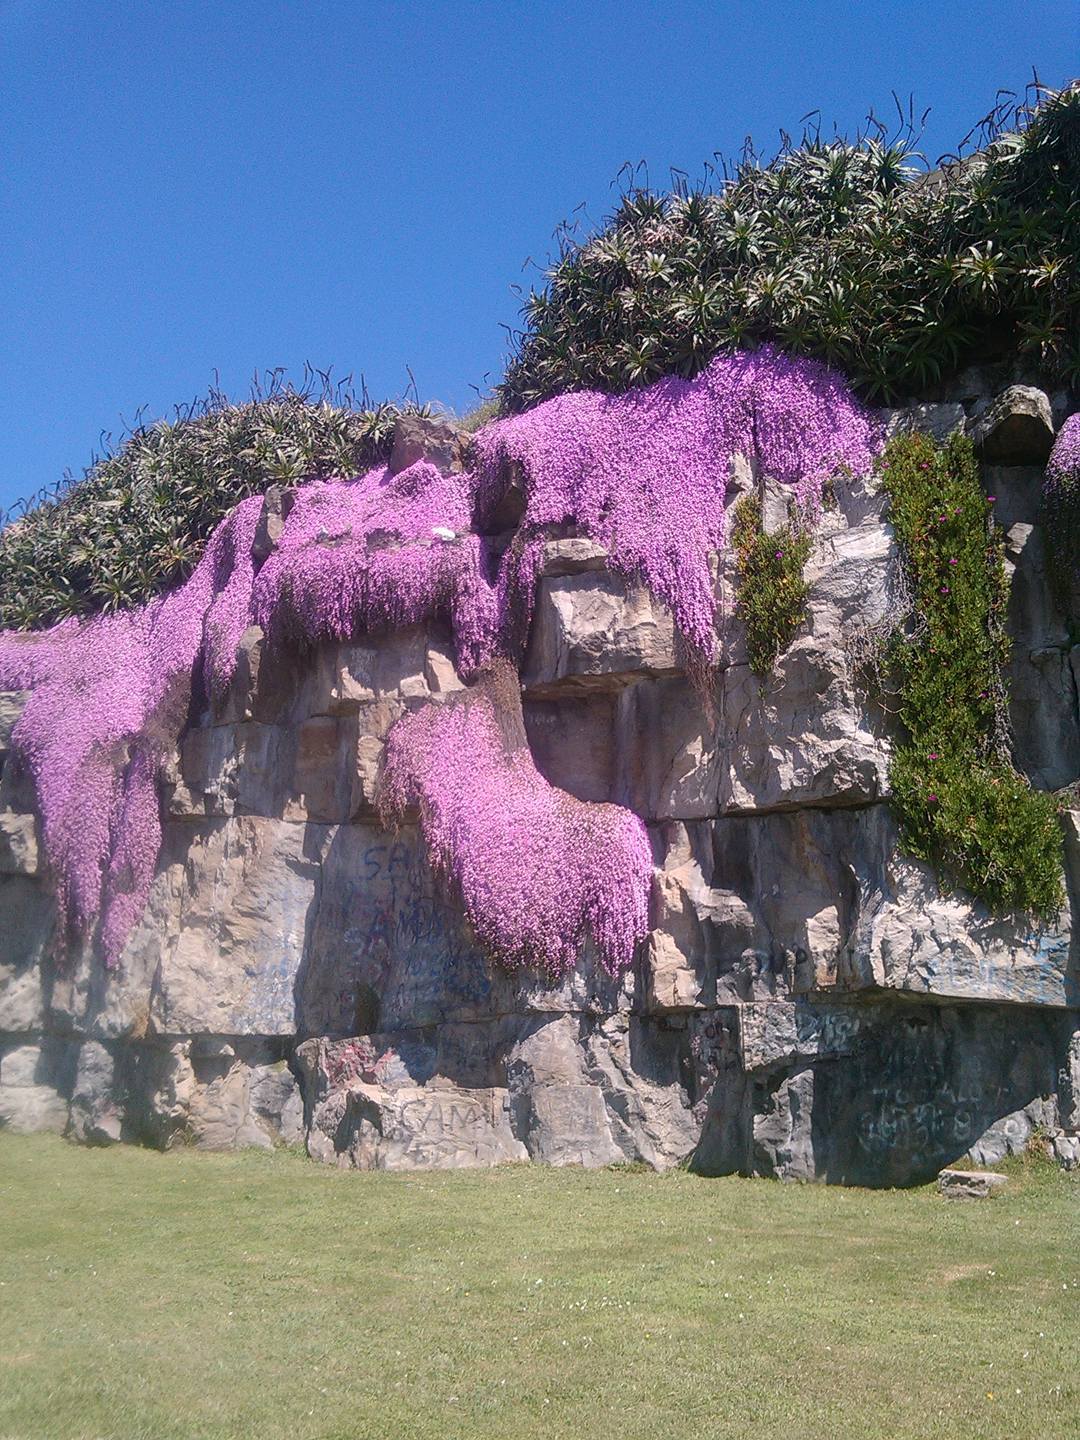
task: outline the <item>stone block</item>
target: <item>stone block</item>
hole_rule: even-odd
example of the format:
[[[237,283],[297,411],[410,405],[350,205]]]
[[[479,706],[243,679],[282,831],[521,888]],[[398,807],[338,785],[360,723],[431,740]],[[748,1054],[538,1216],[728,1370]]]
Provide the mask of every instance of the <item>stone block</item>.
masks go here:
[[[61,1090],[63,1082],[58,1067],[58,1042],[19,1044],[5,1050],[0,1056],[0,1129],[6,1128],[14,1133],[32,1133],[40,1131],[63,1133],[68,1124],[68,1100]]]
[[[1008,1177],[1003,1174],[985,1171],[969,1171],[953,1169],[946,1169],[941,1171],[938,1177],[938,1187],[941,1194],[948,1199],[985,1199],[1001,1193],[1008,1185]]]
[[[29,692],[21,691],[0,691],[0,756],[9,747],[11,734],[15,724],[25,707]]]
[[[0,915],[2,919],[2,939],[0,943],[0,1032],[16,1033],[44,1029],[46,1016],[45,989],[46,975],[56,919],[55,905],[51,896],[40,882],[28,877],[0,875]]]
[[[943,443],[953,432],[963,430],[965,425],[965,411],[963,405],[958,403],[920,403],[898,409],[880,411],[886,438],[890,439],[899,434],[919,432],[928,434],[939,443]]]
[[[80,1046],[70,1108],[71,1136],[84,1143],[99,1144],[115,1143],[122,1138],[124,1109],[126,1101],[113,1050],[97,1041],[88,1041]]]
[[[544,543],[538,573],[540,578],[560,577],[609,570],[609,553],[604,547],[585,537],[569,537]]]
[[[571,695],[560,700],[526,699],[523,706],[525,728],[531,753],[537,768],[549,783],[585,801],[608,801],[612,797],[615,775],[615,696],[600,693],[593,695]]]
[[[1054,425],[1049,398],[1042,390],[1026,385],[1011,385],[994,398],[972,427],[972,440],[985,463],[1013,465],[1041,464],[1048,458],[1054,440]]]
[[[438,416],[402,415],[395,422],[389,469],[394,475],[422,460],[426,460],[445,473],[460,472],[463,468],[464,453],[468,443],[468,434],[450,421]]]
[[[333,833],[329,826],[295,824],[252,817],[236,817],[191,828],[177,906],[179,922],[175,941],[161,953],[152,1009],[153,1023],[162,1034],[292,1035],[297,1027],[295,989],[315,921],[322,859]]]
[[[10,812],[0,812],[0,874],[15,874],[36,875],[39,868],[39,855],[36,820],[32,814],[14,814]]]
[[[582,688],[615,689],[641,674],[670,673],[677,669],[674,628],[670,611],[643,589],[606,572],[587,572],[540,580],[537,587],[531,632],[523,668],[523,688],[532,695],[560,694]]]

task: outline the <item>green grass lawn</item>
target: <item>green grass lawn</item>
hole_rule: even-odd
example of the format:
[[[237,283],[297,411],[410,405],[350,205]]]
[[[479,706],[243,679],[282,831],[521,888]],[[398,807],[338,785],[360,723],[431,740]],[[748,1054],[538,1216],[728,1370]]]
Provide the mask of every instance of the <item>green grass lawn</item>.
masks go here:
[[[1080,1181],[1039,1163],[1016,1164],[1008,1195],[988,1202],[944,1202],[934,1191],[874,1192],[620,1170],[593,1172],[518,1166],[450,1174],[396,1175],[329,1171],[294,1155],[80,1150],[49,1136],[0,1138],[0,1438],[208,1437],[408,1440],[412,1437],[647,1437],[782,1437],[791,1440],[841,1440],[845,1437],[1076,1437],[1080,1432]]]

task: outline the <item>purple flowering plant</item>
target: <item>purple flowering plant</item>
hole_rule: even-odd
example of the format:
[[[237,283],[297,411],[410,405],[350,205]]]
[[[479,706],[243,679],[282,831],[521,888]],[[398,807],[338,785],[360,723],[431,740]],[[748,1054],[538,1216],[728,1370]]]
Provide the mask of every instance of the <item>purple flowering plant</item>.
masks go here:
[[[542,544],[553,535],[578,532],[605,546],[614,569],[646,585],[670,610],[699,679],[716,661],[717,602],[710,561],[726,542],[725,498],[732,454],[739,451],[792,489],[800,527],[809,527],[820,508],[823,484],[838,467],[867,471],[878,446],[878,428],[839,376],[818,362],[793,359],[768,346],[753,353],[718,357],[693,380],[674,378],[620,396],[578,391],[486,426],[475,436],[473,468],[447,476],[423,460],[395,474],[384,464],[350,479],[321,478],[298,487],[279,542],[259,569],[252,553],[262,496],[245,498],[217,525],[200,563],[183,585],[136,608],[59,624],[36,634],[0,631],[0,686],[31,691],[11,738],[37,788],[46,857],[63,920],[60,943],[99,932],[106,964],[114,965],[147,900],[161,839],[158,778],[186,723],[195,686],[213,697],[230,682],[244,629],[258,622],[272,647],[314,644],[441,618],[451,623],[461,674],[480,678],[468,699],[403,718],[388,747],[383,806],[388,820],[416,805],[437,867],[455,881],[477,935],[503,961],[565,972],[587,932],[610,970],[624,966],[647,927],[648,845],[639,819],[618,807],[585,805],[547,785],[532,764],[509,692],[528,627]],[[492,516],[514,476],[524,485],[524,512],[510,545],[498,547],[487,534]],[[790,567],[801,541],[792,535],[770,563]]]

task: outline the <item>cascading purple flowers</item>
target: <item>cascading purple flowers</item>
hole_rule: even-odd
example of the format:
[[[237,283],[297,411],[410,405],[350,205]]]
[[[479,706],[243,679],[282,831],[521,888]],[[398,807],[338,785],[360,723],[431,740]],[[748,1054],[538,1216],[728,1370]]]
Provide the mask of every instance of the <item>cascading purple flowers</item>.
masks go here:
[[[61,942],[89,933],[102,915],[102,949],[107,965],[115,964],[127,935],[144,908],[162,836],[156,779],[186,720],[193,677],[201,657],[208,688],[226,683],[247,618],[253,569],[251,551],[262,502],[255,496],[241,503],[216,530],[197,569],[179,589],[134,611],[98,616],[84,623],[68,620],[37,636],[0,633],[0,685],[30,689],[28,701],[12,732],[13,747],[33,777],[42,817],[44,845],[63,923]]]
[[[539,966],[556,979],[574,967],[582,943],[591,936],[601,963],[613,975],[626,968],[647,932],[653,859],[645,826],[635,814],[617,805],[585,803],[550,785],[535,768],[524,731],[517,673],[501,663],[473,688],[443,704],[432,704],[402,718],[389,735],[379,790],[380,815],[387,826],[398,822],[415,806],[434,869],[453,883],[480,944],[506,967]]]
[[[1080,585],[1080,411],[1067,418],[1058,434],[1045,471],[1043,490],[1046,530],[1052,553],[1066,584]]]
[[[329,639],[343,640],[376,628],[402,628],[443,614],[454,627],[462,669],[473,670],[490,658],[491,638],[498,629],[495,590],[489,580],[483,539],[472,533],[473,477],[465,473],[443,474],[432,464],[422,460],[397,474],[382,466],[348,482],[312,483],[299,490],[279,543],[260,571],[254,589],[254,618],[275,641],[301,640],[311,645]]]
[[[589,391],[563,395],[477,433],[475,472],[444,474],[423,459],[397,474],[382,466],[352,480],[311,482],[298,490],[277,545],[257,574],[253,550],[262,497],[244,500],[215,531],[200,564],[181,588],[135,611],[63,623],[35,636],[0,632],[0,686],[31,690],[12,743],[36,782],[48,862],[68,936],[89,934],[100,919],[102,951],[111,966],[144,907],[161,843],[158,776],[186,721],[194,678],[213,696],[229,683],[243,630],[257,621],[275,644],[320,642],[442,618],[451,622],[462,674],[496,671],[465,701],[408,715],[391,737],[383,804],[389,817],[417,803],[436,864],[456,881],[479,938],[507,964],[539,963],[555,974],[565,972],[587,932],[611,971],[626,965],[647,924],[648,848],[640,821],[619,807],[583,805],[546,785],[534,768],[509,695],[511,667],[526,639],[542,542],[570,527],[607,547],[613,568],[645,585],[671,609],[697,675],[715,662],[717,602],[710,561],[726,540],[724,502],[732,454],[740,452],[793,489],[802,515],[814,517],[826,477],[840,466],[865,472],[879,443],[875,425],[839,376],[814,361],[792,359],[768,347],[717,359],[693,380],[669,379],[617,397]],[[523,478],[524,512],[509,546],[484,538],[513,473]],[[1075,453],[1061,462],[1075,474]]]
[[[491,424],[476,435],[481,507],[497,494],[508,463],[517,464],[526,476],[527,505],[521,529],[526,542],[569,523],[608,549],[613,567],[642,583],[669,606],[692,655],[706,667],[715,658],[717,602],[709,560],[726,542],[724,501],[732,454],[742,453],[764,472],[793,487],[801,512],[811,519],[819,509],[824,480],[842,465],[864,474],[880,444],[876,425],[839,375],[817,362],[791,358],[766,345],[758,351],[718,357],[693,380],[671,378],[615,396],[589,390],[557,396],[524,413]],[[513,590],[528,600],[532,587],[519,583]]]

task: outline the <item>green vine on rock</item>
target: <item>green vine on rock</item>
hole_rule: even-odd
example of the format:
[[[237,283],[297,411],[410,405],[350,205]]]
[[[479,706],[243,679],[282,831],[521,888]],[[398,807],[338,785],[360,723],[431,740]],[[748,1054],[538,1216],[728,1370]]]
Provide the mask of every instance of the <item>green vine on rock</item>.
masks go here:
[[[890,771],[893,803],[906,849],[997,911],[1051,918],[1063,904],[1061,831],[1055,797],[1033,789],[1010,763],[1007,740],[1007,694],[1004,675],[1010,652],[1005,626],[1007,591],[1001,536],[993,520],[994,497],[984,495],[971,442],[956,434],[941,448],[927,436],[913,433],[891,441],[881,461],[885,485],[913,599],[912,622],[892,639],[889,656],[899,699],[898,715],[908,737],[895,751]]]
[[[756,497],[746,496],[738,502],[734,513],[733,542],[737,559],[738,597],[736,609],[746,625],[748,657],[751,667],[760,677],[769,674],[777,657],[791,641],[804,618],[808,588],[803,577],[803,568],[812,542],[808,532],[787,526],[768,534],[761,532],[761,506]]]

